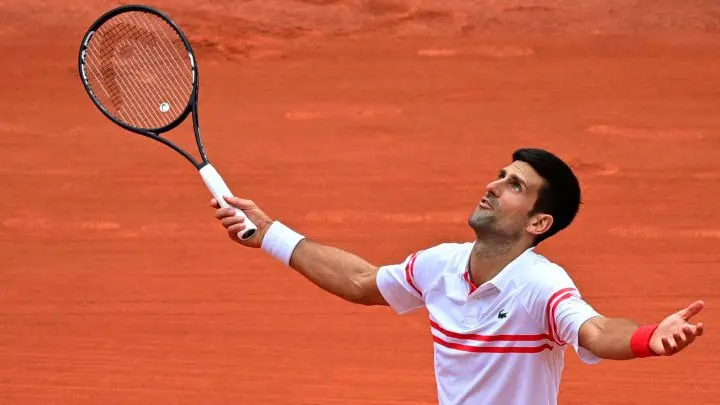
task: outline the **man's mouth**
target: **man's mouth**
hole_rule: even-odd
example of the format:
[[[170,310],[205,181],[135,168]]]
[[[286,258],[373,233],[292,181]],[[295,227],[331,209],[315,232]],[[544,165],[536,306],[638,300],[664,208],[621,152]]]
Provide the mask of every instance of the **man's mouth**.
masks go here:
[[[486,197],[483,197],[480,202],[479,205],[481,208],[486,209],[492,210],[493,208],[489,201]]]

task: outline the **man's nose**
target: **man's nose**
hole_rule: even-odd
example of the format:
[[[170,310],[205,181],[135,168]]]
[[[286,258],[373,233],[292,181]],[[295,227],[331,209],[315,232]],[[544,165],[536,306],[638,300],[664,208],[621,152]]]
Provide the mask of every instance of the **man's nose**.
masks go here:
[[[488,183],[486,186],[486,192],[491,195],[498,198],[499,194],[501,180],[498,179]]]

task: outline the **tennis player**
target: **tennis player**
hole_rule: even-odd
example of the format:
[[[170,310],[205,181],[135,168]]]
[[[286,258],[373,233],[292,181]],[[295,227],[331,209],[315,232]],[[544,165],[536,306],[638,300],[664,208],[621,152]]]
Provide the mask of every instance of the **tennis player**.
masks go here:
[[[581,199],[579,183],[572,171],[562,160],[547,151],[536,149],[520,149],[513,153],[511,163],[500,170],[498,178],[487,184],[485,193],[467,221],[475,234],[475,240],[467,243],[445,243],[412,253],[401,263],[378,267],[351,253],[310,240],[267,215],[252,201],[236,198],[225,198],[233,208],[219,208],[216,201],[212,201],[216,214],[233,240],[246,246],[260,248],[300,273],[321,288],[351,302],[366,305],[388,305],[400,314],[425,306],[429,314],[435,354],[435,370],[439,403],[443,405],[479,404],[557,404],[565,347],[571,346],[585,363],[595,363],[602,359],[627,359],[674,355],[684,349],[703,333],[703,324],[689,322],[704,306],[699,300],[668,316],[658,324],[639,325],[629,320],[602,316],[585,301],[564,269],[536,252],[536,245],[567,227],[577,214]],[[236,234],[244,228],[243,220],[233,215],[236,208],[242,210],[259,228],[255,237],[241,242]]]

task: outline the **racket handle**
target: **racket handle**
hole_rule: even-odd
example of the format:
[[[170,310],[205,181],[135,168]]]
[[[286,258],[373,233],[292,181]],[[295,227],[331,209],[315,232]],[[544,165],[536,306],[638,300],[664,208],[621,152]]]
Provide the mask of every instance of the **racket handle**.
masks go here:
[[[228,187],[214,167],[208,163],[199,170],[201,176],[207,187],[221,207],[229,207],[229,204],[225,201],[224,196],[233,196]],[[240,240],[245,240],[249,239],[254,235],[257,230],[257,226],[246,216],[242,210],[236,208],[235,211],[237,216],[244,218],[245,229],[237,234]]]

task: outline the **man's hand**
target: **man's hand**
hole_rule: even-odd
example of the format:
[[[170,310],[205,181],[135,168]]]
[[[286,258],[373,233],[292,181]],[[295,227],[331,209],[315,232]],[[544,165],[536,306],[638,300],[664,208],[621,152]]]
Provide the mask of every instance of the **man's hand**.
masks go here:
[[[258,248],[262,245],[262,241],[269,227],[273,221],[261,210],[257,206],[253,201],[243,199],[236,197],[225,197],[225,200],[231,207],[221,208],[215,199],[211,199],[211,205],[216,209],[216,217],[226,229],[231,239],[236,242],[249,247]],[[257,226],[257,231],[253,237],[247,240],[243,241],[238,238],[238,233],[245,229],[244,218],[235,215],[236,210],[242,210],[247,217]]]
[[[697,301],[686,308],[669,316],[663,320],[653,334],[650,341],[650,347],[655,354],[668,356],[679,352],[689,345],[699,336],[703,335],[703,323],[698,323],[694,325],[689,323],[690,318],[700,312],[704,306],[703,301]]]

